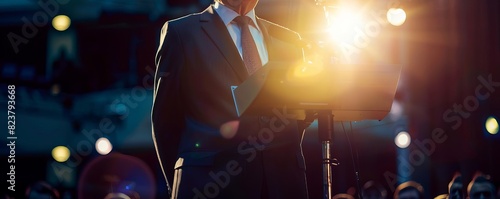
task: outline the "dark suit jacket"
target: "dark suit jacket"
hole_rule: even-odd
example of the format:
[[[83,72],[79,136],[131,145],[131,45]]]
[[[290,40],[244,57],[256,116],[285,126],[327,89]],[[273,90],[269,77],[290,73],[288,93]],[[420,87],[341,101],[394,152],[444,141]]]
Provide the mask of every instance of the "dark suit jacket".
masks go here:
[[[174,164],[178,157],[185,158],[182,164],[174,167],[188,166],[202,166],[216,164],[213,159],[219,154],[227,154],[233,151],[236,155],[238,145],[268,126],[270,115],[246,115],[238,118],[232,97],[230,87],[238,85],[246,80],[248,75],[243,62],[224,24],[213,8],[209,7],[203,12],[186,16],[166,23],[162,29],[160,44],[156,58],[156,64],[157,68],[152,116],[153,128],[153,137],[163,171],[171,184],[173,176]],[[302,49],[276,38],[277,35],[289,38],[300,39],[297,33],[267,21],[257,18],[258,24],[264,36],[270,61],[278,61],[291,63],[303,61]],[[297,160],[291,163],[305,170],[305,166],[300,146],[302,132],[298,129],[296,120],[289,120],[284,131],[274,135],[272,143],[267,144],[266,148],[281,148],[278,153],[287,154]],[[222,124],[235,120],[240,120],[240,125],[236,136],[231,139],[225,139],[219,134],[219,129]],[[277,159],[269,159],[262,162],[270,164]],[[281,155],[267,157],[271,158]]]

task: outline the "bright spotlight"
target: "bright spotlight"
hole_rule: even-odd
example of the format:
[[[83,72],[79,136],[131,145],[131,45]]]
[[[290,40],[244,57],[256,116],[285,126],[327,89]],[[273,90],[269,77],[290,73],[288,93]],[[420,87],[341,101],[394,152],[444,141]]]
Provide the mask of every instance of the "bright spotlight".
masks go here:
[[[411,138],[408,132],[402,131],[395,137],[395,144],[400,148],[406,148],[410,145],[411,141]]]
[[[406,15],[405,11],[401,8],[390,8],[387,12],[387,19],[389,22],[391,24],[395,26],[399,26],[403,24],[404,23],[406,19]]]
[[[68,29],[71,23],[71,19],[68,16],[64,15],[57,15],[57,16],[53,18],[52,23],[53,27],[57,30],[60,31],[64,31]]]
[[[67,161],[70,155],[70,152],[68,148],[64,146],[58,146],[54,148],[53,147],[52,153],[52,157],[58,162],[63,162]]]
[[[95,144],[96,150],[99,154],[104,155],[106,155],[110,153],[112,149],[112,145],[108,139],[106,138],[99,138],[96,142]]]
[[[499,130],[499,125],[497,120],[495,119],[497,118],[492,117],[488,117],[485,124],[486,130],[489,132],[487,133],[493,134],[497,134]]]
[[[339,43],[345,42],[346,43],[352,43],[355,35],[359,35],[362,30],[360,29],[363,25],[363,21],[360,13],[354,9],[346,6],[333,9],[328,15],[329,26],[328,31],[333,40]]]

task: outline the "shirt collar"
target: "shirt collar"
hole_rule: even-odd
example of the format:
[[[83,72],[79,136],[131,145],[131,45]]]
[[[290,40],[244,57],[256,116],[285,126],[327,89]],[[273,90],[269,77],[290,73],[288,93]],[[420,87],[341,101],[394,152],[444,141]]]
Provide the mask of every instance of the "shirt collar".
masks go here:
[[[233,10],[224,5],[219,3],[220,2],[215,2],[214,7],[216,11],[221,18],[225,25],[228,26],[239,14]],[[257,27],[256,28],[260,30],[257,24],[254,8],[251,11],[246,14],[246,16],[250,17],[254,23]]]

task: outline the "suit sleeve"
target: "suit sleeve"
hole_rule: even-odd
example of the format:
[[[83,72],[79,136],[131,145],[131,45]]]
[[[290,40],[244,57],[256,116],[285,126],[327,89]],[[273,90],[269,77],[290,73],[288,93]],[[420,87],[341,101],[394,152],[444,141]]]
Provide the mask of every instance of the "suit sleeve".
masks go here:
[[[180,88],[180,82],[181,70],[184,64],[184,56],[182,52],[182,48],[178,34],[173,27],[169,27],[169,21],[162,28],[159,47],[156,56],[156,69],[154,91],[153,97],[152,120],[152,127],[153,129],[152,136],[159,161],[168,187],[172,182],[173,178],[175,161],[177,160],[177,155],[180,139],[184,126],[184,118]]]

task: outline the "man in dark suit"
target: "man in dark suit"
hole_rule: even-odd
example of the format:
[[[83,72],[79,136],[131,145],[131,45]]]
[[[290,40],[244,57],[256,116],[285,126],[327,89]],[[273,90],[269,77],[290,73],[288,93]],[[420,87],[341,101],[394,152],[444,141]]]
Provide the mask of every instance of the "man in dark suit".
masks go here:
[[[172,198],[247,198],[251,199],[264,198],[307,198],[304,160],[301,149],[304,126],[290,115],[284,107],[278,107],[269,114],[246,114],[238,117],[231,93],[231,86],[238,86],[257,70],[270,62],[278,62],[293,65],[303,61],[302,49],[288,42],[293,39],[301,40],[298,34],[280,26],[256,17],[254,10],[258,0],[216,0],[215,3],[202,12],[166,22],[162,29],[159,47],[156,57],[156,73],[153,110],[152,109],[153,136],[157,153],[168,185],[172,185]]]

